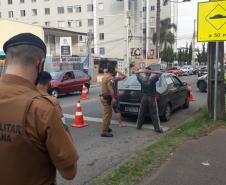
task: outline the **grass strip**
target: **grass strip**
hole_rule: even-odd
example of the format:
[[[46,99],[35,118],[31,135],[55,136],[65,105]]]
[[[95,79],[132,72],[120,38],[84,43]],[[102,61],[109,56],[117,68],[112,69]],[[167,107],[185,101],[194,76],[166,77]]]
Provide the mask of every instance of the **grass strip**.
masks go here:
[[[136,153],[127,160],[121,164],[115,169],[102,175],[93,181],[90,185],[131,185],[136,184],[149,172],[159,166],[160,162],[164,159],[181,143],[186,140],[192,139],[193,138],[197,138],[204,134],[204,135],[211,130],[216,127],[224,125],[225,126],[225,122],[219,122],[215,123],[210,119],[208,117],[207,111],[201,109],[198,113],[198,115],[191,120],[179,126],[172,131],[163,135],[159,140],[142,150]]]

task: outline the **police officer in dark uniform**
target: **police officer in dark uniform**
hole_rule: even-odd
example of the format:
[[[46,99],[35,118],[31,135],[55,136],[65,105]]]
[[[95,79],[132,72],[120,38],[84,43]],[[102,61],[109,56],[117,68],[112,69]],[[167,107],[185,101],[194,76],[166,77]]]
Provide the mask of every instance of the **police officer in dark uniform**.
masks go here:
[[[136,72],[138,81],[140,82],[141,86],[142,97],[139,111],[137,123],[137,129],[141,129],[144,121],[146,109],[147,111],[149,108],[150,115],[155,131],[159,133],[162,133],[163,131],[160,125],[159,115],[158,112],[158,108],[156,100],[156,83],[159,79],[159,76],[162,74],[159,72],[152,72],[148,70],[138,70],[140,71]],[[145,75],[146,76],[142,76],[141,73],[144,73]],[[151,73],[155,73],[155,75],[151,75]]]
[[[6,74],[1,77],[0,82],[0,171],[0,184],[5,185],[56,185],[56,168],[64,179],[72,179],[76,176],[77,166],[78,154],[71,137],[64,127],[61,119],[61,115],[54,104],[47,97],[42,95],[35,86],[40,72],[42,71],[46,54],[46,46],[40,38],[30,33],[22,33],[11,38],[4,44],[3,49],[6,54],[6,61],[7,63]]]

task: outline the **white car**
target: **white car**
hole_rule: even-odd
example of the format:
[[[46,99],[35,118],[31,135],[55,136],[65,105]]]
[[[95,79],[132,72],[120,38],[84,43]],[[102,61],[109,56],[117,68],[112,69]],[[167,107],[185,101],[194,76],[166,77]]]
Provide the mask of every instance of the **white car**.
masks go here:
[[[181,67],[182,72],[183,70],[183,75],[192,75],[193,73],[193,71],[191,67],[189,66],[185,66]]]

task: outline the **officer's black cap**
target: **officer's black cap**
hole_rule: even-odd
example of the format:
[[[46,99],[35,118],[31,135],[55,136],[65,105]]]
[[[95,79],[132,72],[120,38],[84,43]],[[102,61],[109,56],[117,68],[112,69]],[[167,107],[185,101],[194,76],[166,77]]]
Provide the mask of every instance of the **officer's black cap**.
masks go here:
[[[29,33],[22,33],[20,34],[19,34],[11,38],[7,41],[4,43],[3,48],[4,51],[7,55],[7,50],[8,48],[17,46],[22,45],[31,45],[39,48],[42,49],[46,56],[46,46],[44,42],[37,36],[33,34]]]

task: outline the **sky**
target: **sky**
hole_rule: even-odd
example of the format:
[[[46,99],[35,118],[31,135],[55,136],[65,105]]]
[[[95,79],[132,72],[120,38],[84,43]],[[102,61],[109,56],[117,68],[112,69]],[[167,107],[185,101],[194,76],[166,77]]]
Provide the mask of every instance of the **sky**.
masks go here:
[[[197,8],[198,2],[205,2],[209,0],[191,0],[191,2],[181,3],[178,4],[178,34],[177,47],[185,47],[186,45],[186,43],[190,43],[192,40],[194,29],[194,19],[197,19]],[[196,43],[196,46],[200,47],[201,44],[200,43]],[[197,28],[196,29],[197,31]]]

